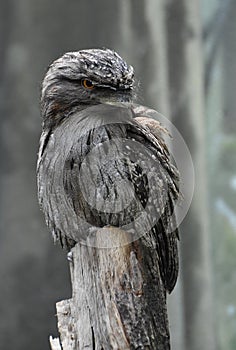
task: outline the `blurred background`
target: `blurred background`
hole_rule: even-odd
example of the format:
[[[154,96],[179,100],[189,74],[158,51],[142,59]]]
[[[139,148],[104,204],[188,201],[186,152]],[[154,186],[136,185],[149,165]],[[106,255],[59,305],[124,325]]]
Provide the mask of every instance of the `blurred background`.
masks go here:
[[[54,246],[37,203],[35,167],[41,126],[39,101],[40,97],[40,85],[49,63],[65,52],[87,48],[108,47],[117,50],[135,69],[137,78],[141,83],[139,103],[152,107],[170,118],[185,138],[193,158],[196,177],[194,197],[190,211],[181,226],[181,274],[176,289],[169,299],[169,309],[173,350],[236,350],[236,123],[236,0],[68,0],[42,1],[26,0],[0,0],[0,151],[1,155],[0,184],[0,349],[19,350],[32,349],[36,350],[49,349],[48,338],[50,334],[57,335],[55,311],[55,301],[71,297],[68,265],[65,254],[58,246]]]

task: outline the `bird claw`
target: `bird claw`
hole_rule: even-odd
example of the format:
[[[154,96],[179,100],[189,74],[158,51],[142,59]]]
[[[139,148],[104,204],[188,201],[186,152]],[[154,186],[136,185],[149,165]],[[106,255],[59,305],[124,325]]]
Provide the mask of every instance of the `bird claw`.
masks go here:
[[[73,255],[72,251],[69,251],[67,254],[67,260],[71,263],[73,263]]]

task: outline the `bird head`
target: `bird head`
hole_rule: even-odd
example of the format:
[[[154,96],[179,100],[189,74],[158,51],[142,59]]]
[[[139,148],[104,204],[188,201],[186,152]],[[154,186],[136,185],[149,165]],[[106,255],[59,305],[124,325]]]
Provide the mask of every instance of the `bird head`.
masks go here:
[[[81,109],[91,105],[102,103],[125,102],[132,102],[134,95],[134,72],[133,67],[127,64],[116,52],[109,49],[89,49],[76,52],[68,52],[51,64],[43,81],[42,88],[41,104],[44,123],[54,123],[60,120],[76,108]]]

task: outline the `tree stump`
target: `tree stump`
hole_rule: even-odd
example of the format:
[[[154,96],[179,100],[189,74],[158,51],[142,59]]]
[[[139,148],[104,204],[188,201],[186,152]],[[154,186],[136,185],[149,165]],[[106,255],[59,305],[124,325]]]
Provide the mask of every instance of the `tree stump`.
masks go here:
[[[67,350],[94,350],[131,350],[135,349],[170,350],[170,344],[166,303],[166,292],[161,280],[158,264],[158,257],[154,238],[150,232],[136,241],[129,244],[129,233],[113,227],[99,229],[95,234],[98,246],[112,246],[116,248],[98,248],[78,243],[72,250],[73,259],[71,263],[72,299],[57,303],[58,328],[61,340],[49,338],[52,350],[62,349]]]

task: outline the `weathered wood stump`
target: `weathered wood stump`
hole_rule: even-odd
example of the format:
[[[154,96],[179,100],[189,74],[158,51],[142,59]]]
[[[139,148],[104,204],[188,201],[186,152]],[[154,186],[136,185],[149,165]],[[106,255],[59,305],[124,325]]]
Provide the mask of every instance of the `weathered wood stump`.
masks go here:
[[[116,228],[103,228],[96,232],[97,246],[112,246],[116,248],[97,248],[86,245],[77,244],[72,250],[73,258],[71,265],[72,296],[70,300],[60,301],[57,305],[58,328],[60,333],[60,340],[50,338],[51,348],[55,349],[72,350],[92,349],[101,350],[125,350],[134,349],[169,350],[170,346],[166,302],[166,292],[161,280],[158,265],[158,257],[154,239],[151,233],[144,236],[137,241],[130,243],[128,233]]]

